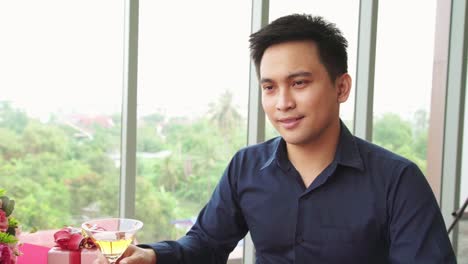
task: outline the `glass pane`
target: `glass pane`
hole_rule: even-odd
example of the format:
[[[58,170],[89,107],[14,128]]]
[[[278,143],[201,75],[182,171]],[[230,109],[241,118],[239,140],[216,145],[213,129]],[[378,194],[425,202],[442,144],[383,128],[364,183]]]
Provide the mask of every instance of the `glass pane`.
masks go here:
[[[378,27],[375,78],[373,134],[373,141],[378,144],[406,157],[416,163],[422,171],[426,173],[427,155],[428,119],[429,115],[432,84],[432,69],[433,63],[436,4],[436,0],[419,0],[415,1],[393,0],[379,1]],[[424,6],[425,11],[421,13],[421,6]],[[416,35],[414,29],[419,29]],[[414,19],[416,13],[418,18]]]
[[[101,1],[31,1],[0,1],[0,34],[3,38],[0,42],[0,86],[2,90],[0,97],[0,187],[6,189],[8,196],[17,202],[13,213],[22,225],[22,242],[40,244],[50,246],[54,245],[52,231],[68,225],[79,226],[86,219],[97,217],[118,215],[118,200],[120,141],[120,118],[123,63],[123,2],[111,0]],[[28,233],[34,230],[40,230],[32,235]]]
[[[340,110],[340,116],[343,121],[352,132],[353,128],[354,111],[355,81],[358,33],[359,11],[359,0],[346,1],[338,0],[323,0],[319,1],[297,0],[288,1],[276,0],[271,0],[269,17],[271,21],[283,16],[295,13],[316,15],[321,16],[328,21],[335,24],[342,32],[348,43],[348,71],[353,80],[353,86],[348,101],[341,105]],[[266,135],[274,135],[270,131],[274,130],[267,120],[266,131]]]
[[[200,210],[208,200],[224,170],[235,151],[246,145],[249,62],[248,37],[250,33],[250,1],[189,1],[161,2],[140,0],[140,23],[138,93],[137,191],[136,214],[145,224],[145,232],[138,238],[143,242],[151,242],[179,238],[191,227]],[[232,259],[240,259],[242,255],[242,242],[231,255]]]

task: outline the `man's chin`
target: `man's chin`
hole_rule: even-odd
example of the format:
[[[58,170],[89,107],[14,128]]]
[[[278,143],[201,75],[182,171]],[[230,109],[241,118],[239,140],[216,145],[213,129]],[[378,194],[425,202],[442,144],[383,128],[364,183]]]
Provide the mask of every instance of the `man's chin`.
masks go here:
[[[306,140],[300,137],[291,135],[284,134],[280,134],[286,143],[292,145],[301,145],[305,144]]]
[[[289,145],[300,146],[306,146],[312,144],[313,144],[313,142],[318,140],[318,138],[315,138],[311,136],[299,135],[293,135],[285,133],[286,134],[280,134],[285,142]]]

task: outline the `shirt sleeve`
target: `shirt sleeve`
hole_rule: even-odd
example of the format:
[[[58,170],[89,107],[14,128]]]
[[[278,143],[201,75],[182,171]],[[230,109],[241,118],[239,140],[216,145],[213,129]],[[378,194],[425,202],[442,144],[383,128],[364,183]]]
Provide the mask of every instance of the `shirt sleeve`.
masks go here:
[[[236,190],[236,182],[237,178],[234,173],[239,170],[231,162],[214,191],[209,201],[198,215],[196,223],[186,235],[177,241],[165,241],[157,243],[138,245],[141,247],[153,249],[157,256],[157,264],[193,264],[198,263],[211,264],[226,263],[230,252],[234,249],[237,244],[247,233],[247,226],[239,206]]]
[[[411,164],[401,169],[398,175],[390,185],[388,189],[387,204],[389,227],[389,259],[391,264],[401,264],[406,263],[417,264],[421,263],[428,264],[449,264],[456,263],[456,259],[449,239],[441,212],[432,190],[423,174],[415,164]]]

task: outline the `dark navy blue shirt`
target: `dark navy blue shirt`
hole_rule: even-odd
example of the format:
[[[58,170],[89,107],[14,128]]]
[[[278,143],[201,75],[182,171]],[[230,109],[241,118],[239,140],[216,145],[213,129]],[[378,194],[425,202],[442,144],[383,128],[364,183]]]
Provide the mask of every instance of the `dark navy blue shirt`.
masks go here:
[[[309,263],[328,264],[373,264],[386,263],[431,264],[436,263],[445,264],[456,263],[455,258],[437,202],[425,177],[415,164],[382,148],[354,137],[342,123],[339,142],[333,162],[306,188],[301,177],[289,160],[284,140],[279,137],[260,144],[245,148],[236,153],[223,175],[210,200],[200,213],[196,223],[186,235],[177,241],[168,241],[142,246],[152,248],[156,251],[158,264],[187,263],[207,264],[214,263],[226,263],[229,254],[249,230],[256,250],[257,264]]]

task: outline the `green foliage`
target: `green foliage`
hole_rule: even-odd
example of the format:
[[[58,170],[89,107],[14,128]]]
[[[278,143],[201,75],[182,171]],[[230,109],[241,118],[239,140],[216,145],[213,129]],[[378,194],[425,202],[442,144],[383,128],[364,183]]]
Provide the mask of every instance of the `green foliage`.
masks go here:
[[[30,121],[24,130],[21,140],[23,143],[25,153],[36,154],[46,152],[53,153],[60,156],[65,155],[68,149],[68,142],[65,133],[59,128],[55,126],[50,126],[42,124],[37,121]]]
[[[242,120],[242,117],[235,106],[233,104],[233,95],[231,91],[227,90],[220,96],[218,102],[209,104],[209,111],[208,115],[210,116],[210,120],[215,123],[215,124],[222,133],[224,135],[229,137],[231,133],[228,133],[233,129],[241,124]]]
[[[16,132],[12,130],[0,127],[0,157],[1,157],[6,160],[10,160],[13,159],[18,158],[22,155],[23,151],[22,146],[20,139],[20,138]]]
[[[164,141],[160,134],[157,130],[157,126],[150,126],[146,125],[148,126],[141,126],[138,128],[138,132],[137,139],[138,137],[137,145],[137,149],[142,152],[152,152],[152,153],[164,150]]]
[[[427,120],[424,121],[425,116],[424,112],[418,111],[416,114],[415,122],[413,125],[411,122],[403,120],[400,116],[392,113],[385,114],[374,122],[374,131],[373,138],[375,143],[403,156],[416,163],[424,173],[426,171],[427,143]]]
[[[10,234],[6,233],[0,232],[0,243],[13,244],[18,242],[18,239],[14,236]]]
[[[0,101],[0,127],[6,129],[10,130],[16,134],[22,134],[23,130],[27,126],[29,118],[24,112],[18,109],[15,109],[12,107],[10,102]]]
[[[42,229],[51,229],[69,225],[71,222],[71,217],[68,213],[72,207],[72,203],[69,194],[64,188],[62,183],[54,181],[49,181],[42,185],[30,179],[23,179],[20,184],[12,185],[12,190],[16,190],[23,195],[16,196],[21,205],[16,208],[15,213],[16,218],[21,219],[22,227],[23,230],[28,231],[35,228]]]
[[[171,220],[177,219],[177,209],[179,205],[176,198],[173,193],[166,191],[163,186],[158,188],[142,177],[138,177],[137,182],[139,190],[136,196],[136,204],[137,218],[141,220],[145,223],[144,230],[138,234],[138,240],[147,242],[171,238],[173,239],[181,235],[179,231],[171,224]]]
[[[378,144],[383,145],[388,148],[392,150],[397,150],[402,148],[410,144],[412,140],[411,124],[402,120],[398,115],[394,114],[385,114],[380,118],[375,121],[374,126],[374,141]]]
[[[0,101],[0,185],[13,194],[17,203],[22,205],[15,208],[15,217],[21,220],[22,229],[26,231],[57,228],[68,225],[78,226],[85,219],[118,215],[118,205],[120,178],[120,114],[111,116],[115,126],[105,128],[94,125],[91,137],[77,137],[77,130],[53,117],[48,124],[29,118],[22,112]],[[173,220],[194,218],[208,200],[233,154],[246,144],[246,120],[238,114],[232,103],[232,94],[226,92],[219,102],[212,104],[206,117],[193,120],[181,117],[167,117],[161,114],[153,114],[142,118],[138,123],[137,142],[136,217],[144,222],[144,228],[138,235],[138,242],[148,242],[165,239],[175,239],[187,231],[175,227]],[[414,161],[425,171],[427,144],[427,116],[423,110],[417,113],[413,122],[407,121],[396,115],[389,114],[377,119],[374,125],[374,141]],[[266,126],[267,139],[279,135],[271,125]],[[0,196],[5,196],[4,192],[0,188]]]
[[[13,228],[17,228],[19,225],[19,223],[17,219],[11,216],[8,219],[8,226]]]

